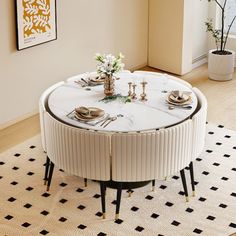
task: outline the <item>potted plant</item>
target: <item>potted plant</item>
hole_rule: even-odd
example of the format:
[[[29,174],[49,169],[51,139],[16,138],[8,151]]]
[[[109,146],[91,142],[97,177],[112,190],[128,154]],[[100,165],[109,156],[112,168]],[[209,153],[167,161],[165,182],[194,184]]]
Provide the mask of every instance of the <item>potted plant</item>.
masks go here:
[[[226,46],[230,30],[236,18],[236,14],[233,18],[228,26],[227,30],[225,24],[226,10],[227,0],[222,1],[218,0],[208,0],[208,2],[214,1],[216,3],[220,10],[221,14],[221,28],[219,29],[214,29],[212,19],[210,19],[205,23],[207,28],[207,32],[211,33],[215,41],[216,47],[216,49],[210,50],[208,54],[208,66],[209,78],[214,80],[223,81],[231,80],[234,70],[235,56],[235,52],[226,48]]]

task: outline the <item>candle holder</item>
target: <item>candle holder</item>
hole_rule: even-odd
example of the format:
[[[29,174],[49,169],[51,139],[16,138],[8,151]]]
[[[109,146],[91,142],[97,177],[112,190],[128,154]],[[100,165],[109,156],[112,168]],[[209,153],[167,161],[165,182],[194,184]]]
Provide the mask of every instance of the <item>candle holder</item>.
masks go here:
[[[130,82],[128,83],[129,87],[128,96],[131,97],[132,95],[132,82]]]
[[[146,99],[147,94],[145,92],[145,88],[147,84],[148,83],[144,81],[142,82],[141,83],[143,92],[142,93],[141,95],[140,93],[141,98],[139,99],[142,101],[147,101],[147,97]]]
[[[135,91],[137,85],[134,83],[133,85],[132,83],[133,92],[131,96],[132,99],[137,99],[137,97]]]

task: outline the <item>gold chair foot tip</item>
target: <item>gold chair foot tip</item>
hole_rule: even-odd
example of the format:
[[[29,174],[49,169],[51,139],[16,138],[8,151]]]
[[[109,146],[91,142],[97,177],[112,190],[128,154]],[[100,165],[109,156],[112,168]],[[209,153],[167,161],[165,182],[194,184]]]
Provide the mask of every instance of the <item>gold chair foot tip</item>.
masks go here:
[[[106,219],[106,213],[103,213],[102,218],[105,219]]]
[[[189,197],[186,197],[186,202],[189,202]]]
[[[129,191],[128,197],[131,197],[132,193],[130,192]]]
[[[119,214],[116,214],[115,216],[115,220],[118,220],[119,218]]]
[[[46,191],[49,191],[50,189],[49,185],[48,187],[47,185]]]
[[[152,191],[154,192],[155,191],[155,187],[152,187]]]
[[[193,197],[197,196],[196,195],[195,191],[193,191],[192,194]]]

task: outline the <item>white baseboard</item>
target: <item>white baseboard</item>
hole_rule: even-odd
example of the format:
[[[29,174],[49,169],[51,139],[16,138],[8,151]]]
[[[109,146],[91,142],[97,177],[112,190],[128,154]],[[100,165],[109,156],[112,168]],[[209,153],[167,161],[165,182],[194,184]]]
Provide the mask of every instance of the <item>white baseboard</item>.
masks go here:
[[[192,65],[192,69],[194,69],[208,62],[208,59],[207,54],[205,54],[193,60]],[[235,58],[235,63],[234,67],[236,68],[236,60]]]
[[[5,123],[0,124],[0,130],[4,129],[10,126],[22,121],[35,115],[38,114],[38,110],[35,110],[31,112],[21,116],[17,118],[12,120]]]
[[[207,54],[205,54],[193,60],[192,65],[192,69],[194,69],[206,63],[207,63],[208,59],[207,61]]]

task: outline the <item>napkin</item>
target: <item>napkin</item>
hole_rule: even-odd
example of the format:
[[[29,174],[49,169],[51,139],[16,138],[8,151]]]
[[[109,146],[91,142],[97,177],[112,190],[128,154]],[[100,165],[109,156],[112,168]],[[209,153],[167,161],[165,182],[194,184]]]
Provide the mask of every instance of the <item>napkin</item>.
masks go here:
[[[183,99],[187,97],[188,97],[188,99],[191,94],[191,92],[187,91],[173,90],[172,92],[171,90],[171,95],[172,95],[176,98],[181,100],[182,99]]]
[[[87,107],[81,106],[83,107],[78,107],[74,109],[74,110],[67,114],[67,117],[71,119],[75,120],[82,123],[94,126],[100,123],[104,120],[110,115],[106,113],[102,109],[93,107]]]
[[[104,116],[105,113],[104,110],[103,110],[99,108],[93,107],[88,107],[83,106],[75,108],[75,114],[76,114],[78,119],[85,120],[94,120],[95,118],[99,118],[103,116]]]
[[[175,105],[179,105],[183,104],[184,105],[188,103],[188,104],[192,102],[191,99],[191,92],[189,91],[182,91],[178,90],[174,90],[170,92],[167,98],[168,103],[174,104]]]

